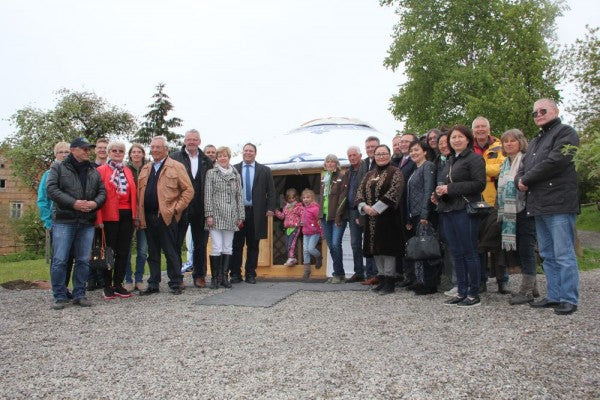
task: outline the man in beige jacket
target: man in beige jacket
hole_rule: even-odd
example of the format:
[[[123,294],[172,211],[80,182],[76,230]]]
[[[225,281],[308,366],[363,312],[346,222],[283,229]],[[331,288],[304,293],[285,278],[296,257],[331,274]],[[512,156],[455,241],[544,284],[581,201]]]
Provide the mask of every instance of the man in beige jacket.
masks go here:
[[[181,294],[180,286],[182,278],[180,273],[181,259],[181,252],[177,245],[178,241],[178,222],[194,195],[194,189],[183,164],[168,157],[168,150],[167,139],[163,136],[156,136],[151,140],[150,151],[154,161],[147,164],[141,169],[138,180],[138,214],[140,221],[140,228],[145,229],[148,245],[148,256],[147,260],[150,268],[150,277],[147,282],[149,286],[139,295],[149,295],[159,292],[159,284],[161,280],[161,248],[165,255],[171,294]]]

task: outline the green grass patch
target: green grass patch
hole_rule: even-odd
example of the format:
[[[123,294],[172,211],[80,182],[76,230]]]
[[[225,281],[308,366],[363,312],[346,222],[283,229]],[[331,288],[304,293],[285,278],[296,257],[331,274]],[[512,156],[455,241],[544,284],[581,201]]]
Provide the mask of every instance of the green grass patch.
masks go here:
[[[584,255],[585,256],[578,258],[579,266],[580,271],[586,271],[595,269],[600,268],[600,249],[584,249]]]
[[[577,216],[576,225],[577,229],[582,230],[589,231],[600,232],[600,211],[596,205],[589,205],[581,208],[581,214]]]
[[[38,257],[38,259],[32,260],[12,261],[0,260],[0,283],[3,283],[15,280],[34,281],[41,280],[50,281],[50,265],[46,263],[44,259]],[[163,272],[166,269],[166,261],[163,254],[162,256],[161,264]],[[135,268],[135,254],[132,254],[133,268]],[[149,274],[149,270],[146,262],[145,274]],[[22,253],[18,253],[12,256],[15,256]]]

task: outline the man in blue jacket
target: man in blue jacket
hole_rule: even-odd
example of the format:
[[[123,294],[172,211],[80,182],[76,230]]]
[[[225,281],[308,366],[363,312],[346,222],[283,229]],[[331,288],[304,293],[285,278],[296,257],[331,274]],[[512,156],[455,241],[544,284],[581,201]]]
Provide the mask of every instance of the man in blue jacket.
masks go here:
[[[579,143],[578,135],[572,127],[561,123],[557,106],[554,100],[543,98],[534,103],[532,116],[536,125],[541,129],[538,134],[530,143],[515,179],[515,183],[521,191],[526,192],[526,216],[535,218],[536,232],[540,255],[543,260],[543,267],[547,280],[547,297],[530,305],[536,308],[554,308],[554,312],[559,315],[571,314],[577,310],[579,281],[578,265],[574,247],[575,235],[575,221],[579,208],[577,185],[578,178],[573,161],[573,150]]]
[[[52,236],[52,213],[53,201],[48,197],[47,190],[47,179],[50,172],[50,169],[43,174],[38,187],[38,191],[37,204],[40,216],[46,232],[46,243],[51,245],[51,241],[47,240]],[[54,147],[53,151],[55,156],[55,162],[62,162],[70,153],[70,145],[66,142],[58,142]],[[72,270],[73,258],[73,251],[72,248],[67,265],[65,281],[65,285],[68,286]],[[67,288],[66,290],[67,298],[72,299],[72,294]],[[47,248],[47,257],[50,256]]]

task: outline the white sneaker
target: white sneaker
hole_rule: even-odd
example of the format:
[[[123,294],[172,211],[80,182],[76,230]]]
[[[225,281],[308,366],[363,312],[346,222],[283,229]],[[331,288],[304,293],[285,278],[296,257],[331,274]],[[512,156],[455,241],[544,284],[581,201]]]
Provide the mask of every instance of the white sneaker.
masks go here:
[[[288,259],[284,264],[284,266],[293,266],[297,264],[297,259],[295,258],[288,258]]]
[[[444,291],[444,295],[450,297],[454,297],[458,295],[458,288],[459,287],[455,286],[449,290],[445,292]]]
[[[125,289],[130,292],[134,290],[134,286],[133,283],[126,283],[124,286]]]

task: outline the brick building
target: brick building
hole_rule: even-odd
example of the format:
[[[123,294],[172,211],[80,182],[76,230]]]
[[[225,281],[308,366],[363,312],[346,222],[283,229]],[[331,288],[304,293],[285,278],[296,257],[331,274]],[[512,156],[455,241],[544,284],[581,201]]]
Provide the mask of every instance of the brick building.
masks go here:
[[[37,208],[36,202],[37,196],[36,191],[20,182],[21,181],[14,177],[10,168],[10,161],[4,156],[0,149],[0,255],[17,252],[23,250],[23,246],[15,230],[15,221],[23,217],[28,207],[32,207]]]

